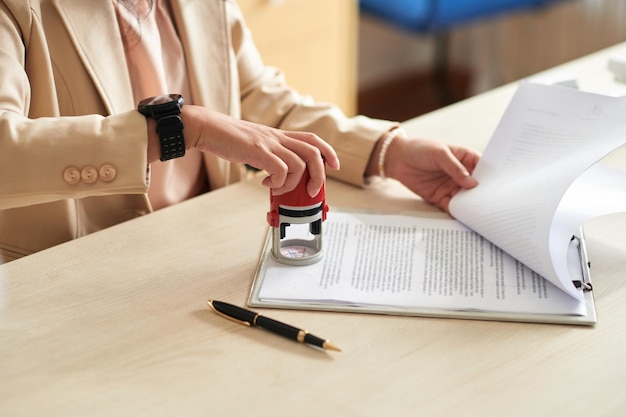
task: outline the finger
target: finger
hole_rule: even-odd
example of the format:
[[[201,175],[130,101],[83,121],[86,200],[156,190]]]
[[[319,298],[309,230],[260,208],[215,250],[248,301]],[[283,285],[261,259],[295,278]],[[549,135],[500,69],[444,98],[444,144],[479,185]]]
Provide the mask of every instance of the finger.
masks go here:
[[[257,152],[255,160],[249,162],[249,164],[267,172],[268,176],[264,178],[262,183],[263,185],[273,189],[283,187],[286,181],[289,171],[289,167],[288,162],[273,152],[268,150]]]
[[[309,196],[314,197],[318,195],[326,180],[326,176],[325,163],[324,159],[320,153],[319,149],[307,145],[308,149],[302,149],[301,153],[303,160],[306,164],[306,168],[309,173],[309,180],[306,188]],[[301,141],[300,146],[306,145]]]
[[[282,159],[285,164],[286,168],[285,174],[282,182],[271,187],[273,195],[281,195],[294,190],[301,180],[305,169],[306,169],[306,164],[294,153],[286,149],[277,150],[277,156]]]
[[[307,185],[307,192],[309,196],[313,198],[318,195],[321,189],[325,182],[326,176],[324,166],[324,162],[321,156],[319,154],[318,157],[306,164],[310,175],[310,179]]]
[[[438,207],[439,206],[442,209],[447,213],[451,215],[450,211],[449,210],[449,204],[451,200],[451,198],[450,197],[446,197],[439,201]]]
[[[325,141],[318,136],[314,134],[306,132],[294,132],[290,131],[288,132],[283,132],[288,136],[298,140],[304,142],[317,148],[328,166],[339,171],[340,167],[340,161],[334,149]]]
[[[285,181],[282,187],[274,188],[272,190],[272,195],[281,195],[293,191],[299,183],[301,181],[304,169],[297,172],[292,172],[288,173]]]
[[[265,186],[274,189],[276,189],[284,186],[287,175],[287,168],[286,164],[282,163],[282,168],[274,169],[269,167],[261,168],[260,169],[264,170],[269,174],[263,179],[262,184]]]
[[[428,202],[448,211],[447,207],[453,195],[457,193],[460,188],[457,184],[452,181],[448,180],[436,188],[433,194],[427,200]]]
[[[467,189],[475,187],[478,183],[475,178],[471,176],[466,166],[464,166],[450,148],[447,152],[437,155],[442,155],[438,163],[442,170],[457,184],[462,187]]]
[[[313,145],[299,140],[294,140],[284,143],[287,147],[298,155],[306,165],[310,178],[307,184],[307,192],[310,197],[315,197],[320,191],[326,179],[325,162],[320,150]]]
[[[270,188],[272,195],[282,195],[294,190],[296,186],[299,182],[302,176],[302,172],[299,174],[295,173],[288,173],[282,185],[277,186],[273,180],[270,175],[264,178],[262,184]]]
[[[480,153],[470,148],[451,146],[450,148],[452,152],[457,158],[468,170],[471,175],[476,167],[481,157]]]

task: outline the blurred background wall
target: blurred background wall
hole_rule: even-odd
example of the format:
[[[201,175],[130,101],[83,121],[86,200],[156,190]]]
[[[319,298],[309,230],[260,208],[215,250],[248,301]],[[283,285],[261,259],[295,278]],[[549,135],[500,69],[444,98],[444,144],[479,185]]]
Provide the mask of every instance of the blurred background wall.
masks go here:
[[[456,99],[470,96],[519,79],[543,70],[626,40],[626,0],[570,0],[543,9],[519,11],[508,15],[472,22],[450,30],[449,67],[450,82]],[[375,18],[360,13],[358,27],[358,111],[374,117],[390,118],[401,121],[437,108],[443,104],[432,90],[432,59],[433,37],[403,31]]]
[[[399,29],[359,10],[359,0],[238,0],[265,62],[285,71],[288,83],[302,93],[313,96],[316,100],[334,102],[350,115],[361,113],[369,116],[403,121],[453,102],[513,81],[626,40],[626,0],[562,0],[542,8],[527,8],[453,26],[449,33],[447,84],[452,94],[444,100],[436,87],[433,65],[434,35],[422,35]],[[446,0],[449,6],[456,0]]]

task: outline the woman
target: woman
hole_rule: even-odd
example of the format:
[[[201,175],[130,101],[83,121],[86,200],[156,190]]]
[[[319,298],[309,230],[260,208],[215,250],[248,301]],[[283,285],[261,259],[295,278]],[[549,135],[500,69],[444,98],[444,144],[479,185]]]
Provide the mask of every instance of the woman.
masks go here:
[[[477,183],[470,175],[479,157],[475,151],[421,139],[404,137],[396,123],[360,117],[347,118],[334,106],[316,103],[288,88],[279,70],[263,65],[235,0],[78,0],[1,0],[0,11],[0,255],[11,260],[84,235],[240,180],[247,164],[269,173],[263,183],[278,195],[294,188],[306,168],[311,175],[307,190],[313,196],[324,182],[324,160],[329,167],[329,176],[360,186],[368,176],[383,174],[395,178],[428,201],[446,210],[450,198],[461,188],[471,188]],[[165,116],[151,104],[137,108],[138,102],[170,93],[177,93]],[[178,146],[170,153],[168,140]]]

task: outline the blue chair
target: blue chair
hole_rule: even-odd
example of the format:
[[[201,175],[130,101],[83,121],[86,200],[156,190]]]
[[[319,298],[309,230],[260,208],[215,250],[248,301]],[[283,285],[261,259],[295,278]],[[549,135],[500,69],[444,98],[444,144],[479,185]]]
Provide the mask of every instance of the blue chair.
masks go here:
[[[448,61],[449,31],[455,27],[472,22],[522,10],[532,8],[536,9],[562,0],[359,0],[359,7],[362,12],[384,21],[400,29],[421,34],[434,34],[435,45],[434,52],[434,67],[437,86],[443,99],[447,103],[453,101],[446,82]]]
[[[413,31],[425,33],[431,33],[445,30],[463,23],[524,9],[543,6],[560,0],[360,0],[360,9],[365,12],[384,19],[397,26]]]

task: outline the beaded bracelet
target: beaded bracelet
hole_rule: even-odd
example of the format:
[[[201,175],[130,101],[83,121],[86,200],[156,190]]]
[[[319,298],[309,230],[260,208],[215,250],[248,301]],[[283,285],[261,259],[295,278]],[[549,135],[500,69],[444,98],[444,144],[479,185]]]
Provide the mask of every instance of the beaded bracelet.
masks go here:
[[[379,154],[378,163],[379,176],[384,179],[385,177],[386,179],[384,167],[387,150],[393,139],[399,135],[402,137],[406,137],[406,132],[400,128],[395,128],[386,134]]]

